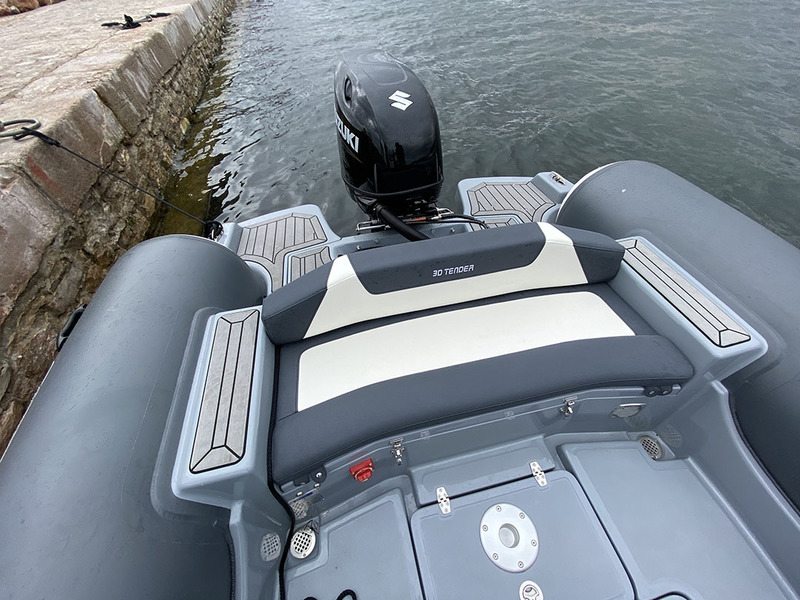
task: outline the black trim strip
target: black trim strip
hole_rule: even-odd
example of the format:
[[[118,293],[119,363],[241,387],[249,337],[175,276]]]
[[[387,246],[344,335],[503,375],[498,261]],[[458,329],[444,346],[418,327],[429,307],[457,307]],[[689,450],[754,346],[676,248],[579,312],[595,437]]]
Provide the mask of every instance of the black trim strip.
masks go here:
[[[296,525],[295,514],[288,502],[281,494],[275,482],[273,464],[273,442],[277,420],[278,382],[280,367],[280,352],[275,352],[273,394],[271,400],[270,418],[267,443],[267,484],[272,495],[285,510],[290,520],[290,526],[283,541],[283,550],[278,569],[279,600],[286,600],[285,567],[290,548],[289,540]]]

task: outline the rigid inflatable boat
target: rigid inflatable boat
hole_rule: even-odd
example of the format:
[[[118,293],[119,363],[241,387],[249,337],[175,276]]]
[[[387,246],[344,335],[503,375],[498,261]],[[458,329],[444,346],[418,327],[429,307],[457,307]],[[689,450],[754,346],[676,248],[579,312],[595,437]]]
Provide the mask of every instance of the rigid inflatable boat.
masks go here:
[[[796,599],[800,590],[800,452],[800,251],[705,192],[663,168],[643,162],[620,162],[597,169],[573,184],[552,171],[529,177],[470,179],[459,183],[460,213],[436,206],[442,171],[438,123],[429,95],[412,72],[384,53],[348,54],[335,75],[336,122],[344,182],[367,216],[355,236],[339,238],[316,206],[301,206],[226,226],[217,240],[173,235],[146,241],[125,254],[110,272],[70,334],[0,464],[0,589],[4,598],[415,599]]]

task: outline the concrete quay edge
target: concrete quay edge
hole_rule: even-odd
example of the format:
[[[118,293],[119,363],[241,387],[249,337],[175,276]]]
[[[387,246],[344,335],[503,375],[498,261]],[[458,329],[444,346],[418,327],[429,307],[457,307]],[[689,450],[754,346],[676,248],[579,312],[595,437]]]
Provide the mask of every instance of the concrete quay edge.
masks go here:
[[[220,10],[227,16],[233,0],[193,0],[189,3],[156,6],[137,0],[71,0],[0,20],[0,39],[11,68],[0,79],[0,121],[31,117],[43,123],[40,130],[72,150],[124,176],[120,155],[127,155],[121,145],[135,137],[149,116],[148,111],[157,88],[206,33],[212,15],[218,27]],[[24,294],[29,310],[31,294],[56,295],[47,302],[68,306],[89,277],[66,270],[66,275],[37,290],[43,270],[51,267],[53,247],[73,223],[90,191],[97,196],[100,172],[64,151],[29,137],[19,142],[0,138],[0,338],[0,453],[30,397],[17,391],[13,381],[22,372],[45,372],[55,349],[36,357],[17,350],[27,332],[10,328],[31,319],[13,315],[17,302]],[[101,22],[122,20],[123,13],[138,17],[157,12],[168,12],[171,16],[154,19],[131,31],[100,27]],[[59,30],[63,28],[65,44],[59,49]],[[31,31],[47,31],[36,40],[31,38]]]

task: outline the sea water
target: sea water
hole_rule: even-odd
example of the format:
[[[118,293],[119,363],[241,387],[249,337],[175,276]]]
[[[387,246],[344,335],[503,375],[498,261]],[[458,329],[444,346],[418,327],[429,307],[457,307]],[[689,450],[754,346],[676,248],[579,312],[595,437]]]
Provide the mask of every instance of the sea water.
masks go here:
[[[342,52],[356,48],[381,47],[411,67],[426,85],[438,111],[443,144],[445,179],[441,203],[454,209],[457,182],[466,177],[528,175],[553,169],[574,182],[597,166],[624,159],[646,159],[672,170],[800,246],[800,5],[795,0],[616,0],[610,3],[591,0],[438,0],[321,2],[317,0],[243,0],[235,7],[221,55],[204,98],[194,117],[188,145],[178,156],[168,198],[197,213],[225,221],[245,219],[274,210],[311,202],[320,206],[335,232],[346,236],[364,216],[349,199],[340,178],[333,104],[333,72]]]

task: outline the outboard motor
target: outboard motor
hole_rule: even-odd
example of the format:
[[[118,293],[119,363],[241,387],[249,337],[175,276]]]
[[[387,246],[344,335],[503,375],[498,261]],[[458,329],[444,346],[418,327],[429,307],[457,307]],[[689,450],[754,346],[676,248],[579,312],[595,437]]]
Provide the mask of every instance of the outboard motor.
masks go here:
[[[390,55],[380,50],[363,50],[347,53],[336,68],[334,88],[338,143],[342,176],[351,197],[367,215],[392,227],[410,239],[423,239],[427,237],[404,223],[404,219],[436,216],[436,199],[440,191],[443,179],[441,141],[436,111],[425,87],[413,72]]]

